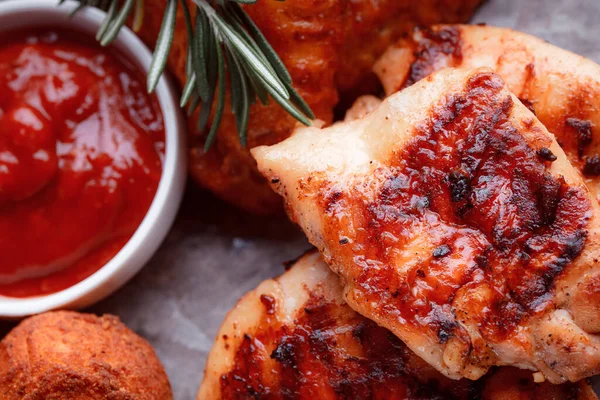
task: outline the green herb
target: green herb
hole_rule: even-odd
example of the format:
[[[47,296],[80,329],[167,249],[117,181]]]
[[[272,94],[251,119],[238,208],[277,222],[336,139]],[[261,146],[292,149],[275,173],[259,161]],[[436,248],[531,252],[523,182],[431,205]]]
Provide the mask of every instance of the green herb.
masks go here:
[[[235,115],[240,142],[245,146],[247,142],[247,130],[250,106],[258,99],[264,104],[268,104],[269,96],[297,120],[308,126],[314,116],[308,105],[292,86],[292,80],[282,61],[252,20],[238,3],[251,4],[258,0],[193,0],[194,21],[186,0],[168,0],[148,76],[147,84],[149,92],[154,91],[166,66],[176,27],[177,6],[182,6],[188,38],[188,46],[186,66],[187,81],[182,93],[181,106],[188,108],[188,115],[201,106],[198,124],[200,130],[205,130],[214,105],[215,109],[213,120],[205,142],[205,152],[213,145],[224,112],[226,95],[226,81],[229,77],[231,108]],[[98,41],[104,46],[113,42],[133,11],[134,30],[139,30],[143,21],[144,0],[79,0],[80,5],[73,13],[86,6],[93,6],[106,11],[107,15],[97,35]]]

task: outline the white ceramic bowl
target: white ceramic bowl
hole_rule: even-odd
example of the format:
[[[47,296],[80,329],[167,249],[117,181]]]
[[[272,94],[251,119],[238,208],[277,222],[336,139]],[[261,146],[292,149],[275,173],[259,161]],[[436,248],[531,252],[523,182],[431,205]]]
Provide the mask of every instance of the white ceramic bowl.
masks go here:
[[[155,197],[146,216],[130,240],[113,259],[95,273],[83,281],[63,291],[48,295],[21,299],[0,296],[0,318],[18,318],[51,310],[64,308],[77,309],[90,305],[109,295],[124,284],[138,272],[148,261],[161,244],[173,222],[180,204],[184,189],[187,169],[185,143],[185,126],[178,103],[178,93],[167,77],[163,76],[158,85],[156,91],[165,123],[166,133],[166,151],[163,172]],[[56,27],[72,29],[94,37],[104,18],[104,13],[96,9],[88,8],[82,10],[73,18],[68,17],[78,3],[70,0],[57,8],[57,0],[0,0],[0,35],[12,30],[33,27]],[[118,37],[112,45],[116,51],[142,70],[147,71],[151,62],[152,53],[130,29],[123,28]]]

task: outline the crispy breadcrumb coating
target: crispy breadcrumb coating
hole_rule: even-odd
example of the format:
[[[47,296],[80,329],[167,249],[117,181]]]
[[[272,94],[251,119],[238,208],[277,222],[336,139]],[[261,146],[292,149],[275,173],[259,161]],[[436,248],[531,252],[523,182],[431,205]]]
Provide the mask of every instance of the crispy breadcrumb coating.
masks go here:
[[[170,385],[163,367],[149,343],[130,330],[116,316],[106,315],[101,317],[73,312],[60,311],[46,313],[26,319],[11,331],[0,343],[0,400],[46,400],[59,399],[82,400],[108,399],[113,400],[171,400],[172,396]]]

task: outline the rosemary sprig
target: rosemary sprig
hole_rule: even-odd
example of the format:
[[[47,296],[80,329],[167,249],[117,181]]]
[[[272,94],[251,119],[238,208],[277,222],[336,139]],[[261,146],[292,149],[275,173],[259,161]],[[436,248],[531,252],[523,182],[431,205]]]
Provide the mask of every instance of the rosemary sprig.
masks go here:
[[[246,145],[250,106],[258,100],[264,104],[268,104],[269,96],[292,116],[307,126],[314,117],[308,105],[292,86],[292,78],[277,54],[252,20],[238,3],[251,4],[258,0],[193,0],[194,21],[186,0],[168,0],[147,80],[148,92],[154,91],[166,66],[176,27],[177,6],[182,6],[188,39],[186,70],[187,79],[181,98],[181,107],[187,107],[190,115],[200,106],[198,129],[205,130],[214,106],[213,120],[205,142],[205,152],[213,145],[224,112],[226,96],[226,82],[229,78],[231,108],[235,116],[239,139],[242,145]],[[80,6],[73,13],[86,6],[96,7],[108,12],[96,37],[104,47],[113,41],[130,16],[134,11],[134,30],[139,30],[143,22],[144,0],[79,0]],[[59,0],[60,5],[65,0]]]
[[[154,91],[162,74],[165,69],[174,34],[176,20],[177,6],[177,0],[168,0],[163,20],[157,42],[155,46],[154,54],[147,79],[148,89],[150,92]],[[143,0],[138,0],[138,2],[143,2]]]

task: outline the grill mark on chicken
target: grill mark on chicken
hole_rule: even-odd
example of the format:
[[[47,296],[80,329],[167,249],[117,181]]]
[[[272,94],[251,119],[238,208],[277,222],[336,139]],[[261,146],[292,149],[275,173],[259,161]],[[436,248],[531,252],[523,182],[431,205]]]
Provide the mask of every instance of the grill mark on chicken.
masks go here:
[[[557,160],[557,157],[553,154],[551,150],[545,147],[543,147],[537,151],[537,154],[542,158],[547,161],[548,161],[552,162]]]
[[[596,155],[592,155],[594,156],[588,157],[586,158],[583,170],[584,175],[589,176],[594,176],[592,177],[600,176],[600,156]]]
[[[370,301],[381,305],[382,311],[432,330],[443,344],[453,335],[461,337],[465,334],[452,313],[452,300],[459,290],[470,290],[482,285],[490,287],[493,294],[488,311],[481,314],[481,331],[493,341],[505,339],[523,319],[550,306],[553,280],[580,254],[584,244],[590,203],[582,189],[567,185],[563,179],[554,177],[547,170],[551,164],[528,145],[519,130],[537,128],[512,126],[509,118],[513,105],[511,97],[498,96],[504,84],[495,74],[481,73],[471,78],[464,93],[451,95],[432,111],[431,118],[416,129],[412,139],[390,162],[391,173],[383,184],[376,201],[363,205],[344,192],[341,209],[364,207],[361,213],[368,222],[359,228],[356,243],[364,243],[355,259],[360,272],[355,282]],[[389,251],[389,236],[395,237],[394,246],[400,249],[412,240],[419,229],[431,229],[434,245],[456,249],[456,255],[464,259],[464,264],[456,265],[451,256],[420,259],[404,279],[397,274],[394,261],[395,253]],[[339,215],[324,201],[327,232],[344,232],[344,227],[337,224]],[[414,198],[429,198],[428,208],[414,207]],[[382,265],[372,266],[367,260],[380,260]]]
[[[578,146],[578,155],[580,159],[583,155],[585,148],[591,144],[593,139],[592,132],[592,122],[583,120],[576,118],[566,118],[565,123],[565,129],[570,129],[574,131],[574,136],[576,137]]]
[[[462,46],[460,30],[453,26],[449,26],[436,31],[425,29],[420,29],[419,32],[422,36],[421,40],[412,42],[414,50],[415,60],[410,67],[410,71],[406,78],[404,83],[401,88],[407,87],[428,76],[435,71],[434,67],[438,60],[449,57],[455,63],[460,63],[462,56]]]
[[[576,138],[577,146],[577,156],[580,160],[584,160],[582,171],[585,176],[592,177],[600,176],[600,158],[597,154],[589,155],[585,155],[587,148],[593,143],[593,134],[592,129],[594,126],[591,121],[570,117],[565,119],[565,132]]]
[[[260,300],[263,305],[265,308],[267,314],[271,315],[275,313],[277,304],[276,305],[276,301],[272,296],[266,295],[261,295]]]
[[[471,189],[470,184],[469,178],[460,172],[454,171],[449,174],[449,183],[451,195],[452,202],[459,202],[467,198]]]
[[[554,134],[574,165],[588,178],[600,177],[600,161],[599,146],[593,138],[597,131],[598,114],[596,105],[600,86],[597,70],[592,72],[588,65],[583,68],[572,67],[580,63],[579,56],[572,54],[572,62],[561,63],[570,57],[566,51],[556,48],[556,60],[549,60],[548,51],[537,47],[550,45],[538,43],[538,39],[508,30],[501,31],[496,28],[487,28],[459,25],[447,26],[437,26],[416,29],[412,35],[398,42],[398,48],[413,50],[409,67],[395,78],[393,87],[388,83],[387,94],[405,88],[445,67],[487,66],[495,70],[509,83],[509,87],[519,99],[533,114],[538,115],[542,123]],[[453,29],[461,40],[456,42],[458,57],[440,50],[443,46],[430,38],[438,36]],[[592,188],[600,200],[600,185],[593,181]],[[386,72],[397,70],[389,65],[379,72],[381,78]],[[471,31],[480,32],[480,43],[476,43]],[[552,82],[559,79],[559,84]],[[408,58],[404,58],[399,65]]]
[[[326,204],[324,208],[325,212],[329,214],[335,209],[337,203],[341,200],[342,196],[343,195],[341,191],[333,189],[328,195],[327,195],[325,200]]]
[[[235,355],[235,368],[221,376],[221,395],[223,400],[234,399],[313,399],[324,393],[331,392],[331,399],[379,399],[388,398],[392,395],[412,399],[466,399],[477,398],[483,384],[464,380],[457,383],[428,370],[431,378],[418,377],[419,368],[429,368],[412,362],[414,357],[403,343],[389,331],[350,310],[348,306],[337,304],[313,293],[293,326],[269,327],[266,320],[254,336],[246,335]],[[276,360],[276,381],[266,379],[262,369],[267,358]],[[265,344],[275,343],[275,349],[269,354],[264,352]],[[348,329],[347,333],[341,333],[340,329]]]

